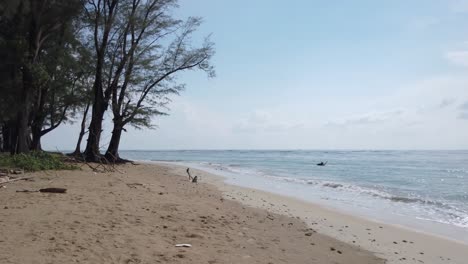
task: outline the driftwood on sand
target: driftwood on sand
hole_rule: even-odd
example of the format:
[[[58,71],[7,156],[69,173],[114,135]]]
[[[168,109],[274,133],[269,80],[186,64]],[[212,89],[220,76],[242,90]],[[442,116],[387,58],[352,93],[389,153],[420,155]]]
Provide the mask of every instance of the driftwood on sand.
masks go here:
[[[88,166],[93,172],[98,173],[107,173],[118,172],[122,174],[124,174],[124,172],[118,169],[116,165],[123,162],[118,162],[118,163],[110,161],[103,156],[96,162],[92,163],[87,161],[82,157],[74,155],[75,156],[72,155],[67,158],[68,163],[69,162],[73,162],[74,163]],[[134,166],[136,164],[132,162],[131,162]],[[126,160],[121,159],[121,160],[126,162]]]
[[[0,184],[4,184],[13,182],[23,180],[27,180],[34,177],[31,176],[29,177],[12,178],[8,177],[1,177],[0,180]]]
[[[56,188],[52,187],[54,188],[44,188],[39,190],[39,192],[50,193],[66,193],[67,189],[63,188]]]
[[[189,248],[193,246],[190,244],[176,244],[175,247],[188,247]]]
[[[5,176],[9,176],[7,175],[13,174],[17,175],[20,174],[24,174],[24,170],[20,169],[5,169],[1,168],[0,171],[0,177]]]
[[[52,193],[66,193],[67,189],[63,188],[42,188],[44,189],[34,190],[18,190],[15,192],[24,192],[28,193],[33,192]]]
[[[136,186],[144,186],[144,184],[140,183],[127,183],[126,185],[131,188],[136,188]]]

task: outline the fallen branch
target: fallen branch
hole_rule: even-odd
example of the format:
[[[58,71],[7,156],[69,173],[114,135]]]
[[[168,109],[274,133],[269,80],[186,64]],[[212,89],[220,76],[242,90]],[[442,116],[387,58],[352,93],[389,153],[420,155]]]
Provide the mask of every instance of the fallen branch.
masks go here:
[[[100,161],[97,165],[98,166],[94,167],[89,163],[85,161],[84,163],[89,167],[91,168],[93,172],[100,173],[112,172],[112,170],[108,168]],[[102,169],[99,168],[102,167]]]
[[[136,188],[136,186],[144,186],[144,184],[138,183],[127,183],[126,185],[131,188]]]
[[[90,166],[92,165],[87,162],[84,162],[84,164],[85,164],[92,169],[93,173],[94,172],[100,173],[101,171],[98,170],[98,166],[96,167]]]
[[[7,176],[13,174],[13,175],[24,174],[24,170],[20,169],[0,169],[0,176]]]
[[[4,184],[13,182],[23,180],[27,180],[31,178],[33,178],[33,176],[29,176],[31,177],[27,177],[15,178],[9,179],[5,181],[2,181],[1,184]]]
[[[113,170],[118,172],[122,174],[124,174],[125,173],[121,171],[116,168],[116,166],[115,166],[117,161],[127,161],[116,157],[112,154],[110,153],[106,153],[109,154],[112,158],[113,162],[109,162],[109,161],[105,156],[101,157],[105,160],[106,164],[110,166],[112,170],[111,171]]]

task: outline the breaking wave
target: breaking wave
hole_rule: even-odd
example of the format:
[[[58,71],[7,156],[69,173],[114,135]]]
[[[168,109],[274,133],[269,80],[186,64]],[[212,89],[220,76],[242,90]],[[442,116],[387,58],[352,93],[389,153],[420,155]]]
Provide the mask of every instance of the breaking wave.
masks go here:
[[[310,185],[316,187],[338,192],[344,192],[351,193],[362,196],[366,196],[395,203],[400,203],[419,207],[419,210],[424,210],[427,214],[431,214],[435,218],[423,217],[417,217],[418,219],[425,220],[430,219],[430,221],[455,225],[461,227],[468,228],[468,212],[453,205],[445,202],[417,197],[397,195],[382,189],[360,186],[342,182],[326,181],[315,179],[300,178],[274,175],[255,169],[242,167],[241,165],[235,164],[226,165],[208,162],[200,164],[220,170],[225,170],[234,173],[240,173],[246,175],[258,176],[278,182],[282,182],[305,185]],[[445,217],[436,217],[436,215],[441,216]]]

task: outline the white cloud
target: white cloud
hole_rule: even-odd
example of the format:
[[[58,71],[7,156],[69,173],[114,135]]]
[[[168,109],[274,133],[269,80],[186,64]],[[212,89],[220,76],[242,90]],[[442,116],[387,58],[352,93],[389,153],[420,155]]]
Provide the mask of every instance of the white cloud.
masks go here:
[[[122,149],[240,149],[278,149],[282,148],[311,149],[334,149],[351,148],[355,149],[378,148],[392,149],[445,148],[468,148],[468,78],[463,74],[437,77],[405,85],[383,96],[369,96],[358,98],[334,94],[332,99],[326,100],[322,97],[309,98],[306,104],[299,104],[301,97],[291,97],[282,105],[266,106],[258,110],[241,107],[237,113],[210,105],[210,101],[198,101],[189,97],[176,97],[171,107],[171,116],[155,119],[160,128],[156,130],[147,130],[135,131],[130,129],[122,138]],[[64,126],[44,137],[44,147],[54,150],[56,146],[71,149],[75,143],[78,127]],[[111,130],[108,125],[105,129],[106,134]],[[106,135],[102,142],[109,141]]]
[[[468,111],[468,101],[465,102],[458,107],[459,109]]]
[[[351,125],[363,125],[383,123],[383,122],[390,121],[400,116],[404,113],[404,109],[393,109],[395,110],[381,111],[374,111],[367,113],[343,118],[335,120],[329,121],[326,125],[348,126]]]
[[[458,118],[461,119],[463,119],[468,120],[468,101],[464,102],[463,104],[459,105],[458,109],[461,110],[459,114],[458,113]]]
[[[463,66],[468,66],[468,50],[460,50],[458,51],[451,51],[446,53],[445,57],[451,62],[458,65]]]
[[[452,98],[445,98],[447,99],[443,99],[440,103],[441,104],[438,104],[437,108],[441,108],[440,109],[448,107],[454,104],[455,104],[456,100]]]
[[[409,26],[411,29],[418,30],[422,30],[430,28],[440,23],[440,19],[433,17],[417,17],[410,21]]]
[[[450,9],[454,12],[460,13],[464,13],[468,12],[468,0],[450,0]]]
[[[300,123],[295,123],[288,121],[284,120],[281,114],[278,113],[274,114],[270,111],[264,110],[255,110],[246,118],[241,119],[233,125],[232,130],[234,132],[248,133],[255,132],[270,132],[274,133],[279,132],[284,132],[293,129],[299,128],[303,125]]]
[[[468,112],[462,112],[460,113],[459,113],[458,117],[459,119],[463,119],[468,120]]]

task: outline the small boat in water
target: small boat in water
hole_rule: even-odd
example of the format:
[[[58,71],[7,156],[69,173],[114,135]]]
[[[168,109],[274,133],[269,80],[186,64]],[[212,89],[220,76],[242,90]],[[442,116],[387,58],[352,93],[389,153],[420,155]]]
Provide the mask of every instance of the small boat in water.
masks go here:
[[[324,162],[321,162],[315,165],[320,166],[325,166],[326,165],[328,161]]]

